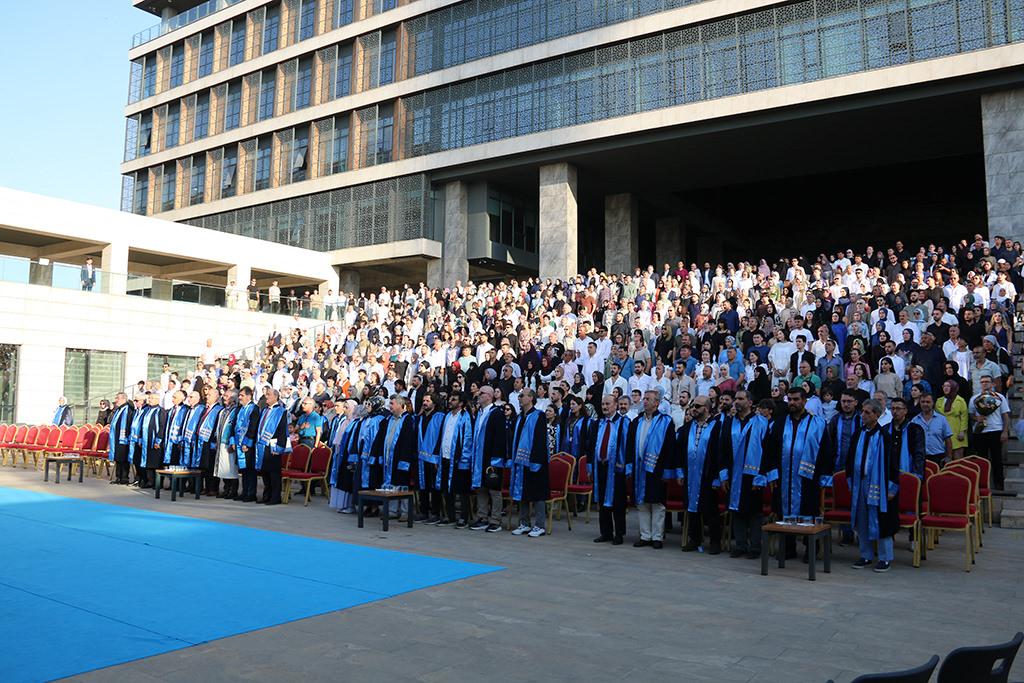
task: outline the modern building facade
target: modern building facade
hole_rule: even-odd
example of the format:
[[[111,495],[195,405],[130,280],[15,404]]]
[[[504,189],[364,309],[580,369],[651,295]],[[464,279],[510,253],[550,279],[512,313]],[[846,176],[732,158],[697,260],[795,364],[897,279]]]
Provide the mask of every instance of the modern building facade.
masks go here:
[[[161,23],[132,40],[123,177],[123,210],[321,252],[339,269],[343,288],[424,281],[433,286],[508,275],[565,276],[590,267],[624,270],[641,263],[714,260],[727,249],[763,256],[794,251],[786,235],[813,235],[811,250],[894,239],[934,241],[978,231],[1024,238],[1024,100],[1024,6],[1016,0],[213,0],[133,0],[137,7],[161,16]]]

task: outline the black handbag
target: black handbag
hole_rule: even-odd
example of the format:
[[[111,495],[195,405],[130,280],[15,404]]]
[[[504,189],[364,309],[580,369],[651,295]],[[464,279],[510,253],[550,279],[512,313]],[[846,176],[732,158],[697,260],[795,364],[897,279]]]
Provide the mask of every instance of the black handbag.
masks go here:
[[[486,468],[483,478],[483,486],[489,490],[501,490],[502,482],[502,475],[499,469],[492,466]]]

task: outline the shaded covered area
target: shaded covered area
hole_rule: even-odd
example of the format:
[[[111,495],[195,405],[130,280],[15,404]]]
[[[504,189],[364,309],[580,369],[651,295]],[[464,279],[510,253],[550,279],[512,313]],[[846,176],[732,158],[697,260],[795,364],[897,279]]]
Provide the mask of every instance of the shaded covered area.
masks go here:
[[[538,165],[565,160],[578,168],[578,243],[580,272],[605,264],[605,196],[628,193],[637,198],[640,263],[661,263],[667,258],[715,262],[723,257],[767,258],[873,244],[884,247],[896,241],[945,243],[975,232],[987,233],[986,193],[979,95],[988,84],[956,82],[704,122],[648,134],[629,136],[532,157],[514,165],[497,161],[471,169],[453,170],[444,176],[483,181],[526,202],[538,202]],[[670,250],[664,247],[666,229],[679,232]]]

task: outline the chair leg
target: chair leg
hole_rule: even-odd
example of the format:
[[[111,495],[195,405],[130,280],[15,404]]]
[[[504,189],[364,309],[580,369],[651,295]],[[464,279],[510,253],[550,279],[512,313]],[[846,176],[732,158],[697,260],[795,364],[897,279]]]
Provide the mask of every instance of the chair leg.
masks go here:
[[[310,500],[311,488],[312,480],[307,480],[306,484],[306,488],[305,497],[304,507],[308,507]]]
[[[552,521],[554,505],[553,502],[549,502],[547,506],[547,528],[546,530],[548,534],[552,533]]]
[[[567,513],[566,515],[568,526],[568,530],[571,531],[572,529],[572,515],[571,515]],[[561,505],[565,505],[564,500]]]
[[[587,495],[586,510],[585,523],[589,524],[591,512],[592,500],[593,491],[591,490]]]
[[[965,531],[965,572],[971,572],[971,565],[973,561],[973,537],[972,539],[973,531],[968,527]]]

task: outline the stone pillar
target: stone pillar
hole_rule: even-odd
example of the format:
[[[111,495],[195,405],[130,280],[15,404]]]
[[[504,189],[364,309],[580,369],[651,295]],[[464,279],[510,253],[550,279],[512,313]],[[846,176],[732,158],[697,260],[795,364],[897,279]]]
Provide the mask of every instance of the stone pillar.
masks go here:
[[[577,273],[578,267],[577,237],[578,221],[577,198],[577,169],[571,165],[563,162],[540,167],[539,210],[539,272],[540,278],[566,278]]]
[[[461,181],[453,181],[445,185],[445,212],[443,246],[443,286],[453,289],[458,281],[464,285],[469,280],[469,266],[467,258],[468,224],[468,185]]]
[[[437,289],[443,287],[443,265],[441,259],[427,259],[427,271],[426,284],[428,288]]]
[[[605,229],[605,271],[609,273],[632,273],[634,268],[639,265],[639,219],[638,202],[635,196],[626,193],[606,196],[604,217]]]
[[[1024,240],[1024,88],[981,95],[981,105],[986,181],[989,237],[1002,236],[1012,240]]]
[[[173,282],[169,280],[158,278],[151,278],[151,298],[155,300],[168,301],[173,301]]]
[[[112,243],[105,246],[102,251],[100,266],[100,291],[111,294],[125,294],[127,290],[127,281],[129,248],[127,243]]]
[[[350,269],[341,269],[339,276],[339,289],[342,293],[358,295],[360,292],[360,275],[358,271]]]
[[[228,269],[227,273],[225,293],[225,306],[237,310],[246,310],[248,307],[248,293],[246,288],[249,286],[251,278],[251,266],[248,264],[236,264]],[[233,281],[235,284],[233,288],[230,283]]]
[[[654,264],[657,272],[661,272],[662,266],[667,262],[673,269],[679,261],[684,259],[683,238],[681,220],[677,217],[665,217],[656,219],[655,226],[655,242],[657,263]]]

